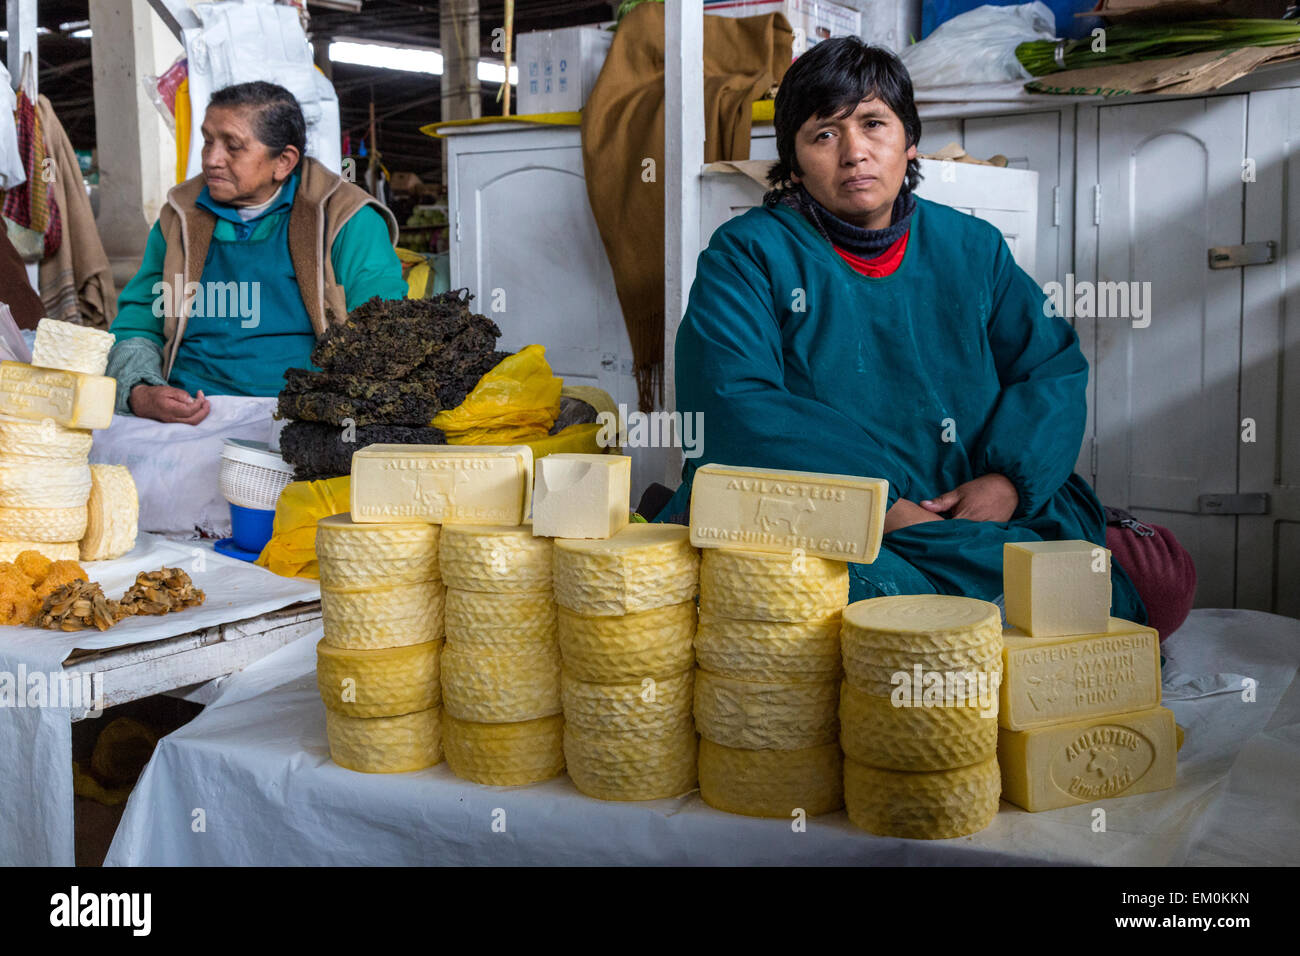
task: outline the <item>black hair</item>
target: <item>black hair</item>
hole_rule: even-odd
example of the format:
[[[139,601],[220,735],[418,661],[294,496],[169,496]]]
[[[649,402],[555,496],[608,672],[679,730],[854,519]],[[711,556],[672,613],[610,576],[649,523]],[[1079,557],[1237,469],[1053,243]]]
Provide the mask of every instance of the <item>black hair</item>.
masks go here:
[[[275,156],[281,155],[289,144],[297,148],[300,164],[306,153],[306,124],[300,104],[288,89],[273,83],[256,81],[227,86],[213,93],[207,105],[230,108],[247,107],[257,111],[252,124],[257,138]]]
[[[844,117],[850,115],[864,98],[875,97],[884,102],[902,121],[909,147],[918,144],[921,133],[921,124],[914,100],[910,76],[899,58],[889,50],[869,45],[855,35],[822,40],[792,63],[781,82],[775,100],[774,122],[779,159],[771,167],[767,179],[773,188],[764,201],[771,201],[791,186],[791,173],[804,175],[797,162],[795,144],[796,134],[809,117]],[[908,161],[905,187],[913,191],[922,179],[918,160]]]

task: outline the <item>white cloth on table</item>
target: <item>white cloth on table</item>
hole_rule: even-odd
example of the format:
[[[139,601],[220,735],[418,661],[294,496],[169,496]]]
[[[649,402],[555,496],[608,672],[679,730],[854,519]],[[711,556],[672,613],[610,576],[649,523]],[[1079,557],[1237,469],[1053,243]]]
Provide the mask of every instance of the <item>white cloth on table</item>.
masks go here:
[[[37,675],[58,675],[73,649],[96,650],[166,639],[200,629],[255,617],[296,603],[319,600],[319,585],[313,580],[280,577],[260,567],[220,555],[205,543],[179,544],[142,533],[132,551],[119,559],[84,564],[90,579],[101,584],[106,595],[117,598],[135,581],[136,573],[166,566],[183,568],[207,597],[203,605],[171,614],[128,618],[106,631],[59,632],[32,627],[0,626],[0,766],[5,768],[0,787],[0,865],[74,865],[70,722],[74,716],[67,706],[28,706],[38,700],[27,696],[26,689],[50,682]],[[25,686],[18,686],[18,675],[25,675]]]
[[[115,415],[109,428],[95,433],[90,459],[92,463],[126,465],[133,475],[140,499],[139,527],[142,531],[173,534],[200,531],[211,537],[227,537],[232,533],[229,505],[219,488],[222,446],[227,437],[270,442],[276,397],[210,396],[210,413],[199,425],[164,423],[134,416]]]
[[[1107,812],[1107,831],[1093,832],[1093,804],[1032,815],[1005,803],[991,827],[973,836],[940,842],[880,838],[856,829],[841,812],[808,819],[806,832],[795,832],[791,822],[729,815],[705,806],[698,794],[644,803],[602,802],[579,794],[566,775],[531,787],[487,788],[457,779],[445,765],[395,776],[354,773],[330,762],[314,672],[317,632],[282,648],[230,679],[200,717],[163,739],[132,795],[106,861],[116,865],[621,864],[998,864],[1035,863],[1171,865],[1235,863],[1300,864],[1300,694],[1294,681],[1300,656],[1300,621],[1252,611],[1196,611],[1167,643],[1167,703],[1188,731],[1174,790],[1098,802]],[[1240,675],[1257,681],[1255,703],[1242,701]],[[504,811],[505,832],[493,830]]]

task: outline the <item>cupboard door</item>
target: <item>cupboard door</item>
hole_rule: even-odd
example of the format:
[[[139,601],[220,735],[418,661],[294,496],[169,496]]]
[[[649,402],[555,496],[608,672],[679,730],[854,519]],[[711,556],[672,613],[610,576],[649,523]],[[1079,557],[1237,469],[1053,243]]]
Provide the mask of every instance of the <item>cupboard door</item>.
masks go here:
[[[1239,492],[1269,494],[1270,508],[1267,515],[1243,515],[1238,518],[1237,565],[1237,606],[1300,617],[1300,88],[1250,93],[1245,178],[1245,241],[1277,241],[1276,262],[1244,268],[1241,376]]]
[[[1234,600],[1236,517],[1199,513],[1199,495],[1236,492],[1239,451],[1238,423],[1242,274],[1240,269],[1208,269],[1207,248],[1242,243],[1242,161],[1245,154],[1245,96],[1226,96],[1161,103],[1107,107],[1099,111],[1098,165],[1100,185],[1097,280],[1101,283],[1136,283],[1149,309],[1144,318],[1131,306],[1127,315],[1099,314],[1095,320],[1098,345],[1097,382],[1098,493],[1103,503],[1128,508],[1143,518],[1170,527],[1191,553],[1198,569],[1197,606],[1232,607]]]
[[[1070,240],[1069,203],[1062,193],[1062,181],[1072,182],[1072,176],[1064,177],[1063,172],[1069,172],[1068,142],[1063,142],[1063,114],[1058,111],[969,119],[964,122],[964,147],[970,155],[983,159],[999,154],[1007,156],[1009,168],[1031,170],[1038,173],[1038,221],[1034,240],[1037,250],[1033,276],[1041,285],[1053,280],[1061,281],[1070,268]]]

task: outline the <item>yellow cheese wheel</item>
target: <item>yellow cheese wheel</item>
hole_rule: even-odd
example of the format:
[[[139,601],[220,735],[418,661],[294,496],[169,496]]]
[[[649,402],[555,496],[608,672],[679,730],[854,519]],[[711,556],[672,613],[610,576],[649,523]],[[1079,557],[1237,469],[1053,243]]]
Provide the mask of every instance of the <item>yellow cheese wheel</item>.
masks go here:
[[[27,508],[68,508],[86,505],[91,489],[91,468],[85,460],[59,459],[13,456],[0,456],[0,507]]]
[[[740,749],[795,750],[835,743],[838,739],[839,682],[835,681],[788,683],[759,683],[718,676],[704,670],[696,670],[694,707],[697,729],[702,736],[724,746]]]
[[[80,558],[84,561],[113,559],[124,555],[134,547],[138,529],[139,502],[137,488],[127,466],[95,464],[89,467],[91,482],[87,503],[87,525],[80,544]]]
[[[316,525],[316,549],[322,586],[338,590],[359,590],[391,587],[438,579],[437,553],[440,528],[436,525],[393,522],[355,523],[347,513],[322,518]]]
[[[868,766],[903,771],[933,771],[953,769],[982,762],[996,755],[998,732],[996,687],[991,698],[991,716],[977,706],[895,706],[889,698],[865,693],[846,681],[841,688],[840,717],[840,742],[846,755]]]
[[[902,772],[868,767],[852,759],[846,759],[844,769],[845,804],[850,821],[862,829],[879,835],[915,839],[946,839],[974,833],[989,826],[998,811],[1001,779],[996,756],[979,763],[958,769],[929,773]]]
[[[848,599],[849,578],[846,563],[815,557],[724,549],[708,549],[704,552],[700,572],[700,609],[702,613],[740,620],[787,621],[823,621],[843,608]]]
[[[625,683],[672,676],[690,668],[694,661],[692,644],[697,614],[693,601],[619,617],[592,617],[581,615],[560,606],[558,616],[559,645],[566,670],[576,679],[606,683]]]
[[[556,601],[561,607],[585,616],[623,616],[693,601],[697,593],[699,556],[689,541],[689,529],[682,525],[637,523],[628,525],[608,539],[555,539],[554,578]]]
[[[696,659],[699,666],[720,676],[760,682],[828,681],[838,679],[842,670],[839,636],[840,616],[838,611],[821,621],[787,622],[735,620],[701,612],[695,636]]]
[[[440,701],[440,656],[442,641],[379,649],[356,650],[333,647],[322,640],[317,646],[317,681],[322,700],[328,709],[350,716],[368,718],[396,716],[436,707]]]
[[[0,540],[27,540],[39,542],[64,542],[81,539],[86,529],[87,519],[87,507],[83,504],[78,507],[56,508],[16,508],[0,507]]]
[[[1000,654],[1002,647],[1000,610],[993,603],[970,598],[940,595],[904,595],[877,598],[856,602],[844,610],[841,634],[841,645],[846,672],[852,679],[855,666],[881,667],[907,670],[918,664],[925,670],[943,670],[981,664]]]
[[[943,686],[954,682],[967,684],[970,688],[967,697],[977,694],[980,682],[984,682],[995,691],[1000,685],[1003,663],[999,654],[980,662],[938,670],[920,669],[918,682],[917,664],[910,667],[874,667],[862,664],[855,658],[849,662],[846,677],[855,687],[865,693],[880,697],[892,696],[896,687],[903,687],[906,694],[908,686],[916,686],[915,697],[921,698],[926,680],[943,680]]]
[[[752,816],[793,819],[798,809],[811,816],[839,809],[844,804],[841,771],[842,759],[838,745],[830,744],[795,750],[757,750],[728,748],[703,737],[700,742],[699,777],[701,797],[709,805],[727,812]]]
[[[459,647],[494,652],[507,652],[526,649],[541,644],[553,646],[557,639],[556,607],[552,591],[499,593],[462,590],[448,587],[446,606],[446,631],[448,639]]]
[[[393,717],[365,718],[345,716],[330,710],[326,710],[326,729],[331,758],[339,765],[350,770],[372,773],[396,773],[420,770],[437,764],[442,758],[440,725],[441,708],[434,708]]]
[[[551,590],[552,546],[550,539],[533,536],[531,526],[457,525],[444,525],[439,550],[439,557],[443,579],[448,587],[464,590],[486,592],[533,592]]]
[[[93,443],[93,434],[90,430],[64,428],[52,420],[32,421],[0,416],[0,455],[86,462]]]
[[[611,735],[621,737],[661,738],[684,729],[692,729],[693,684],[694,672],[689,669],[676,675],[659,679],[648,677],[641,682],[609,684],[578,680],[566,672],[562,674],[562,700],[566,721],[575,731],[588,736]]]
[[[483,723],[511,723],[531,720],[560,713],[562,709],[560,693],[560,654],[555,646],[544,646],[516,653],[491,653],[463,648],[450,641],[443,653],[443,696],[447,712],[461,720]]]
[[[38,542],[26,540],[0,540],[0,561],[11,562],[23,551],[35,550],[51,561],[62,560],[80,561],[80,542],[75,541],[65,542]]]
[[[692,790],[696,784],[697,737],[692,729],[685,728],[659,738],[625,738],[602,734],[588,735],[566,725],[564,733],[564,749],[568,773],[579,791],[597,799],[617,801],[638,801],[674,797]]]
[[[564,770],[563,737],[564,718],[559,714],[522,722],[489,724],[461,721],[447,713],[443,716],[444,749],[449,767],[457,776],[478,784],[497,786],[514,786],[530,784],[555,777]]]
[[[438,580],[367,590],[336,590],[324,586],[320,589],[325,643],[336,647],[363,650],[425,643],[443,638],[444,590]]]

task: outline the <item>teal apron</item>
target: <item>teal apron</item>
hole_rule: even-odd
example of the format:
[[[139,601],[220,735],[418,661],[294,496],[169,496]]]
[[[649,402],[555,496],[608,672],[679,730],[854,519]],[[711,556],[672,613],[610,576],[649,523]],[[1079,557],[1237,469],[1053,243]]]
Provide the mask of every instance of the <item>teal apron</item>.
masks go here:
[[[284,371],[289,368],[313,368],[309,358],[317,340],[301,296],[288,250],[288,212],[278,215],[278,226],[262,240],[211,241],[200,283],[203,301],[195,303],[169,378],[171,384],[194,394],[201,389],[208,395],[276,396],[284,387]],[[231,292],[213,284],[233,282],[238,284]]]

